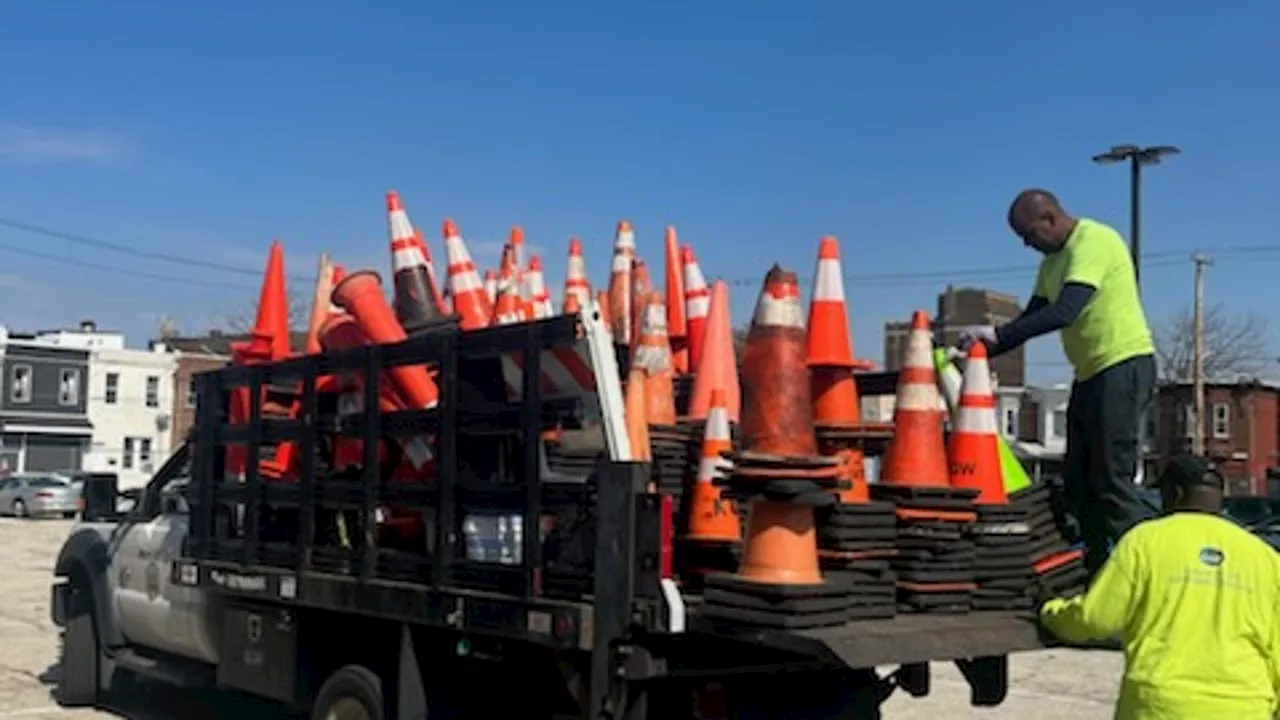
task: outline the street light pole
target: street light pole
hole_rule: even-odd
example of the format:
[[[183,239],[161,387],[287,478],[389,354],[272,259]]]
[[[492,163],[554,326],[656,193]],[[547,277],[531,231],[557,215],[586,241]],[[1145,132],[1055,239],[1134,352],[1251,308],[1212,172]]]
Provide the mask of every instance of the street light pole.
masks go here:
[[[1109,151],[1093,156],[1092,160],[1099,164],[1112,164],[1128,160],[1130,167],[1130,246],[1135,272],[1135,279],[1140,280],[1141,239],[1140,235],[1141,171],[1143,166],[1159,164],[1163,158],[1179,154],[1181,150],[1174,146],[1153,146],[1143,147],[1132,144],[1112,146]]]

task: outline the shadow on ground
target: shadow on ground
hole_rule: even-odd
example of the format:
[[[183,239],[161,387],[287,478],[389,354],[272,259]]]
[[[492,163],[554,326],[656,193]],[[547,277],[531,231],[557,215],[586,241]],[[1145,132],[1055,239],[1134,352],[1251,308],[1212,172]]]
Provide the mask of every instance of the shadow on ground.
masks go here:
[[[187,690],[141,678],[129,678],[112,689],[96,709],[126,720],[289,720],[297,717],[275,703],[237,693],[214,690]],[[57,688],[61,674],[60,664],[54,663],[38,676],[40,681],[49,688],[51,698],[57,703]]]

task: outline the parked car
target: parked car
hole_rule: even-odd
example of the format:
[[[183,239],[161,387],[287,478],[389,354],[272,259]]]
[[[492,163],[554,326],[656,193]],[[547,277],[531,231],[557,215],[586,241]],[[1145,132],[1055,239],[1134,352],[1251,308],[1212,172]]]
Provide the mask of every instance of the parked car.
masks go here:
[[[29,517],[58,515],[69,519],[75,517],[79,509],[80,490],[70,482],[53,474],[21,474],[0,480],[0,512],[18,517]]]

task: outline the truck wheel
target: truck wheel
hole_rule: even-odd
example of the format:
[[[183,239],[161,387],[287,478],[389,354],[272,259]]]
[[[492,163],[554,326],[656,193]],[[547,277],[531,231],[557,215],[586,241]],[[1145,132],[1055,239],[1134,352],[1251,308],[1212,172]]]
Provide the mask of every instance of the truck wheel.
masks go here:
[[[100,654],[92,610],[92,591],[79,581],[73,579],[70,599],[71,613],[64,629],[60,661],[61,674],[57,690],[58,704],[71,707],[82,706],[92,706],[99,700],[99,660]]]
[[[360,665],[348,665],[338,669],[327,678],[318,692],[310,720],[383,720],[383,697],[381,681],[375,673]]]
[[[26,518],[28,515],[27,507],[23,501],[19,499],[15,499],[12,504],[11,508],[13,516],[20,518]]]

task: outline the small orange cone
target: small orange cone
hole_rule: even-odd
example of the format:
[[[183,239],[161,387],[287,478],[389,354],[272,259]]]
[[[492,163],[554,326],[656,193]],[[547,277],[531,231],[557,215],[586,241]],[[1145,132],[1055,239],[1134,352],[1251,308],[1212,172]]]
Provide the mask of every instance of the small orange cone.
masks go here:
[[[688,538],[700,542],[737,542],[741,540],[741,527],[736,507],[732,501],[723,498],[720,490],[712,481],[724,477],[733,464],[722,455],[733,450],[724,390],[718,388],[713,390],[701,448],[701,457],[690,503]]]
[[[580,307],[586,306],[590,301],[592,294],[587,275],[581,240],[573,236],[569,242],[569,250],[564,288],[564,304],[567,309],[569,296],[576,297]]]
[[[666,311],[661,293],[654,292],[649,295],[640,326],[639,341],[631,367],[644,372],[646,395],[646,418],[649,425],[676,425],[676,415],[674,401],[674,373],[666,323]]]
[[[684,271],[680,255],[676,230],[673,226],[667,226],[665,241],[665,279],[667,323],[672,350],[675,372],[680,375],[689,373],[689,362],[687,337],[688,333],[686,317],[684,282]]]
[[[1004,486],[999,454],[997,417],[986,347],[981,342],[973,344],[969,350],[958,408],[949,439],[950,480],[952,487],[959,489],[975,489],[980,492],[975,502],[990,505],[1004,505],[1009,503]]]
[[[464,331],[488,327],[492,314],[492,305],[487,296],[479,273],[456,224],[450,219],[444,222],[443,232],[448,261],[448,279],[454,312],[460,317],[460,326]]]
[[[403,341],[408,337],[384,298],[379,273],[367,270],[350,274],[333,290],[333,301],[348,312],[359,324],[361,329],[372,342],[380,344],[390,344]],[[414,409],[430,409],[436,407],[438,400],[438,389],[423,365],[404,365],[386,370],[387,374],[408,406]]]
[[[615,241],[610,281],[608,289],[609,305],[609,315],[612,320],[614,340],[615,344],[630,347],[632,338],[632,267],[635,257],[635,242],[634,233],[629,222],[624,220],[618,223]]]
[[[932,355],[933,345],[929,316],[923,311],[916,311],[913,316],[902,367],[899,373],[894,420],[894,436],[884,455],[880,482],[887,486],[950,488],[943,434],[941,400],[937,389]]]
[[[730,420],[734,423],[739,422],[742,403],[738,369],[733,344],[728,291],[727,285],[721,281],[716,281],[711,292],[710,311],[706,320],[703,348],[690,395],[688,417],[694,420],[702,420],[706,418],[710,402],[711,392],[717,388],[724,390]]]
[[[683,268],[686,315],[687,340],[690,371],[697,372],[701,366],[705,335],[711,301],[711,294],[691,246],[685,244],[681,249],[681,263]]]

